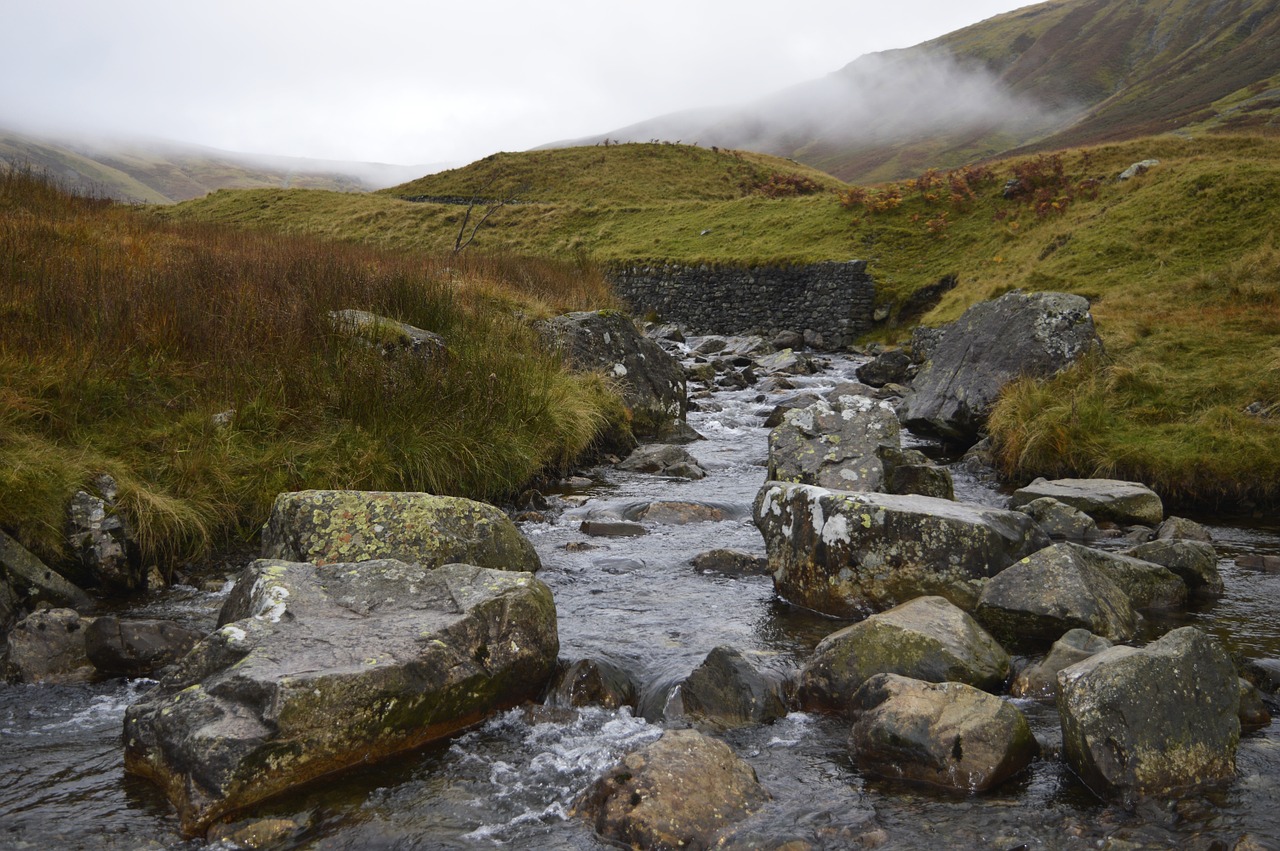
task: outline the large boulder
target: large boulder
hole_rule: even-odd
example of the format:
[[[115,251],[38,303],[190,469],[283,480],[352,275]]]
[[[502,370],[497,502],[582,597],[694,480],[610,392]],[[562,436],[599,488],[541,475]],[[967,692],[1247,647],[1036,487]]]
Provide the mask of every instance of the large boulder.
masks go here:
[[[1005,650],[969,615],[941,597],[925,595],[824,637],[800,673],[800,697],[804,707],[845,712],[860,685],[877,674],[890,673],[928,682],[959,681],[988,691],[1001,687],[1011,672],[1011,659]]]
[[[900,443],[900,426],[892,406],[865,396],[840,396],[833,402],[821,399],[809,407],[788,412],[769,435],[768,477],[772,480],[792,482],[849,491],[876,491],[882,489],[885,482],[885,470],[878,451],[883,447],[898,448]]]
[[[6,637],[9,677],[19,682],[36,683],[79,683],[91,681],[98,673],[86,654],[85,632],[92,622],[93,618],[83,618],[72,609],[47,609],[32,613],[17,623]]]
[[[625,706],[636,706],[639,688],[630,674],[610,661],[601,659],[582,659],[569,664],[558,673],[548,692],[546,703],[552,707],[565,708],[589,706],[598,706],[608,709],[615,709]]]
[[[1053,292],[1031,293],[1011,292],[995,300],[974,305],[948,327],[914,380],[904,413],[904,421],[911,427],[927,430],[955,440],[975,440],[1003,387],[1020,377],[1048,378],[1101,346],[1089,309],[1089,302],[1080,296]]]
[[[1011,703],[962,683],[929,683],[884,673],[866,682],[852,698],[856,718],[849,741],[856,762],[864,772],[951,789],[978,793],[992,788],[1026,768],[1039,750],[1025,716]]]
[[[105,590],[115,593],[131,593],[146,589],[147,572],[140,560],[132,529],[117,508],[117,486],[115,480],[101,473],[93,481],[94,494],[83,490],[76,492],[68,505],[66,525],[67,541],[83,572]]]
[[[769,481],[758,494],[754,504],[754,520],[763,535],[776,590],[790,602],[838,617],[858,617],[884,610],[922,595],[941,595],[965,610],[972,610],[987,579],[1050,541],[1025,514],[930,497],[833,491],[811,486]]]
[[[492,506],[466,499],[418,493],[313,490],[278,494],[262,533],[263,558],[319,564],[386,559],[396,559],[431,567],[457,562],[495,569],[537,572],[541,565],[533,546],[503,512]]]
[[[538,696],[555,669],[558,646],[555,606],[549,589],[531,575],[453,563],[434,570],[389,559],[327,566],[260,559],[246,568],[223,607],[217,628],[125,714],[125,769],[159,783],[176,807],[185,833],[198,833],[219,817],[336,770],[378,760],[449,735],[499,710]]]
[[[1022,504],[1016,505],[1015,509],[1027,514],[1036,520],[1037,524],[1053,539],[1090,540],[1098,537],[1099,531],[1096,522],[1089,516],[1075,507],[1049,497],[1042,497]]]
[[[676,422],[684,419],[687,408],[687,391],[684,373],[678,361],[652,340],[642,336],[628,317],[615,311],[569,313],[537,323],[535,327],[553,348],[557,349],[573,368],[581,370],[601,370],[618,381],[622,389],[624,402],[632,414],[632,428],[636,435],[644,437],[662,437]]]
[[[975,613],[978,620],[1002,640],[1051,642],[1070,630],[1081,628],[1114,641],[1128,640],[1136,633],[1137,618],[1129,598],[1091,558],[1083,558],[1086,548],[1060,543],[1031,554],[990,580],[982,591]]]
[[[1044,497],[1050,497],[1078,509],[1096,520],[1104,520],[1123,525],[1134,524],[1159,526],[1163,518],[1163,504],[1159,496],[1149,488],[1139,483],[1106,479],[1064,479],[1052,480],[1038,479],[1029,485],[1018,490],[1012,495],[1011,504],[1014,508]]]
[[[1163,609],[1181,607],[1186,604],[1188,593],[1186,584],[1177,576],[1162,565],[1125,555],[1091,548],[1065,541],[1061,546],[1072,550],[1079,561],[1090,564],[1105,573],[1111,580],[1127,597],[1135,609]]]
[[[688,715],[726,727],[733,727],[770,722],[787,715],[783,684],[780,678],[762,673],[737,650],[725,645],[713,649],[704,660],[680,685],[679,694],[682,708]]]
[[[653,849],[707,849],[713,847],[720,833],[764,804],[771,797],[759,783],[753,769],[722,742],[692,730],[668,730],[661,738],[630,754],[598,780],[575,802],[572,813],[585,819],[602,839],[623,847]]]
[[[856,370],[858,380],[872,387],[880,388],[888,384],[905,384],[910,381],[912,374],[912,358],[905,350],[894,349],[877,354],[871,361],[859,366]]]
[[[1063,734],[1064,759],[1095,792],[1125,797],[1136,794],[1164,794],[1226,779],[1234,775],[1236,750],[1240,733],[1238,675],[1226,651],[1211,637],[1193,627],[1183,627],[1140,649],[1118,645],[1060,671],[1058,705]]]

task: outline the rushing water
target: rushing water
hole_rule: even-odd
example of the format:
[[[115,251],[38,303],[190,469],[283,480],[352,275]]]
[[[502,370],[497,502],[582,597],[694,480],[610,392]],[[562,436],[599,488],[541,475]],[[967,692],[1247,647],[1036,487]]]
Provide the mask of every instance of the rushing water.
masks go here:
[[[467,733],[404,759],[353,772],[275,801],[254,814],[292,819],[299,827],[282,847],[332,849],[547,848],[594,849],[605,847],[568,811],[575,797],[622,754],[662,734],[662,709],[673,688],[717,645],[733,645],[766,669],[794,671],[821,637],[845,624],[779,602],[767,577],[733,577],[695,571],[688,560],[711,548],[735,548],[763,555],[763,542],[750,520],[750,505],[764,479],[767,438],[761,417],[777,399],[752,389],[717,393],[688,419],[708,439],[688,447],[711,474],[700,482],[685,482],[603,468],[591,471],[593,486],[559,497],[547,521],[522,524],[545,563],[541,576],[556,596],[563,659],[609,658],[644,683],[639,711],[588,709],[570,717],[512,710]],[[1095,799],[1054,756],[1060,737],[1054,707],[1019,700],[1047,754],[1020,778],[985,796],[949,795],[863,778],[846,755],[847,727],[835,719],[796,712],[779,721],[722,735],[753,766],[774,799],[739,829],[740,847],[775,847],[792,838],[819,848],[1105,848],[1230,847],[1244,834],[1280,837],[1280,722],[1242,738],[1234,783],[1178,803],[1152,801],[1131,809]],[[170,807],[154,786],[123,774],[120,734],[124,708],[150,684],[115,680],[86,686],[0,685],[0,848],[128,849],[202,847],[204,842],[181,840]],[[1280,657],[1275,611],[1280,598],[1280,576],[1240,569],[1233,558],[1244,553],[1280,554],[1280,528],[1252,521],[1233,523],[1202,517],[1214,535],[1226,588],[1224,599],[1150,625],[1152,633],[1188,622],[1213,633],[1243,657]],[[646,522],[649,534],[639,538],[588,538],[577,530],[584,519],[628,516],[632,508],[658,500],[692,501],[718,507],[724,520],[677,525]],[[175,588],[134,612],[210,627],[226,593]],[[998,488],[955,469],[960,498],[1000,505],[1007,499]],[[827,373],[802,381],[821,391],[850,375],[854,362],[836,357]]]

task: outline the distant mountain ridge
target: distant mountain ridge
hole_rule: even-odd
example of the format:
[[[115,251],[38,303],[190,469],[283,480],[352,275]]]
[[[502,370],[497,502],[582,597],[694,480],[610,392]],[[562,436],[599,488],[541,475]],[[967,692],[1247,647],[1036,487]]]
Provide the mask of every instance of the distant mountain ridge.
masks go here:
[[[1126,139],[1165,131],[1214,132],[1237,130],[1280,133],[1280,0],[1052,0],[1000,15],[911,48],[862,56],[827,77],[794,86],[737,109],[696,110],[657,118],[575,142],[671,140],[751,150],[788,157],[851,181],[887,180],[908,176],[930,166],[945,167],[1016,150],[1046,149]]]
[[[200,197],[222,188],[311,188],[347,192],[367,192],[391,186],[445,168],[446,164],[405,165],[316,160],[304,158],[236,153],[200,146],[166,142],[83,142],[47,138],[0,128],[0,164],[28,166],[48,172],[73,191],[96,194],[131,203],[168,204]]]

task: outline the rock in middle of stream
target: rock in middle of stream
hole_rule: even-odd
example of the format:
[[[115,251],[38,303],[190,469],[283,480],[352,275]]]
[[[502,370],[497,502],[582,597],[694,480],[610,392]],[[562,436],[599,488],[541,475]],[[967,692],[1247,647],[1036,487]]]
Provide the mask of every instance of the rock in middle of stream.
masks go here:
[[[939,595],[968,611],[976,605],[984,580],[1050,542],[1031,518],[1024,514],[929,497],[833,491],[811,486],[768,481],[756,497],[753,517],[765,540],[770,567],[778,594],[796,604],[838,617],[857,617],[880,611],[922,595]]]
[[[389,559],[326,566],[259,559],[245,570],[224,606],[219,629],[203,640],[160,684],[125,712],[125,770],[157,781],[176,806],[185,832],[194,835],[222,816],[320,776],[423,745],[478,722],[491,713],[537,696],[555,669],[559,644],[555,606],[550,590],[530,574],[453,564],[431,570]]]

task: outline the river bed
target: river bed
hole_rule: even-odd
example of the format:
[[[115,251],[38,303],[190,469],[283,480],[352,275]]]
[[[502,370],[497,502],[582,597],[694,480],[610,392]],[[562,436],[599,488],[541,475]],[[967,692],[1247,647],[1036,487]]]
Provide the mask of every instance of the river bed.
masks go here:
[[[765,478],[767,439],[762,417],[779,398],[749,387],[704,398],[688,422],[708,439],[687,447],[711,474],[695,483],[601,468],[586,472],[594,484],[555,498],[547,521],[521,524],[545,563],[539,577],[551,587],[557,603],[562,659],[609,658],[644,684],[638,711],[592,709],[552,721],[517,708],[433,748],[317,784],[261,807],[254,816],[291,818],[300,828],[279,847],[330,849],[597,849],[607,847],[568,812],[575,797],[622,754],[660,736],[662,710],[672,690],[717,645],[732,645],[764,668],[795,670],[821,638],[846,624],[779,601],[768,577],[701,573],[688,563],[693,556],[716,547],[764,554],[763,542],[750,519],[750,505]],[[819,848],[1231,848],[1243,834],[1280,838],[1280,721],[1242,738],[1234,783],[1176,803],[1152,801],[1131,809],[1097,800],[1051,753],[1061,739],[1053,706],[1017,700],[1049,755],[991,795],[949,795],[863,778],[844,749],[848,727],[836,719],[796,712],[777,722],[722,734],[753,766],[774,800],[739,829],[740,847],[775,847],[792,838]],[[175,816],[156,787],[124,775],[120,735],[124,709],[150,686],[149,681],[114,680],[83,686],[0,685],[0,849],[174,849],[206,847],[180,837]],[[1221,600],[1147,625],[1149,636],[1189,623],[1217,635],[1231,651],[1249,658],[1280,658],[1280,633],[1275,626],[1280,577],[1236,567],[1237,554],[1280,554],[1280,527],[1251,518],[1243,522],[1197,516],[1213,533],[1227,592]],[[682,525],[647,523],[643,538],[588,538],[579,531],[580,522],[659,499],[715,504],[728,519]],[[133,610],[210,628],[227,592],[175,587]],[[959,497],[1000,506],[1007,499],[999,489],[955,469]],[[796,382],[822,391],[851,376],[857,360],[834,356],[826,372]]]

